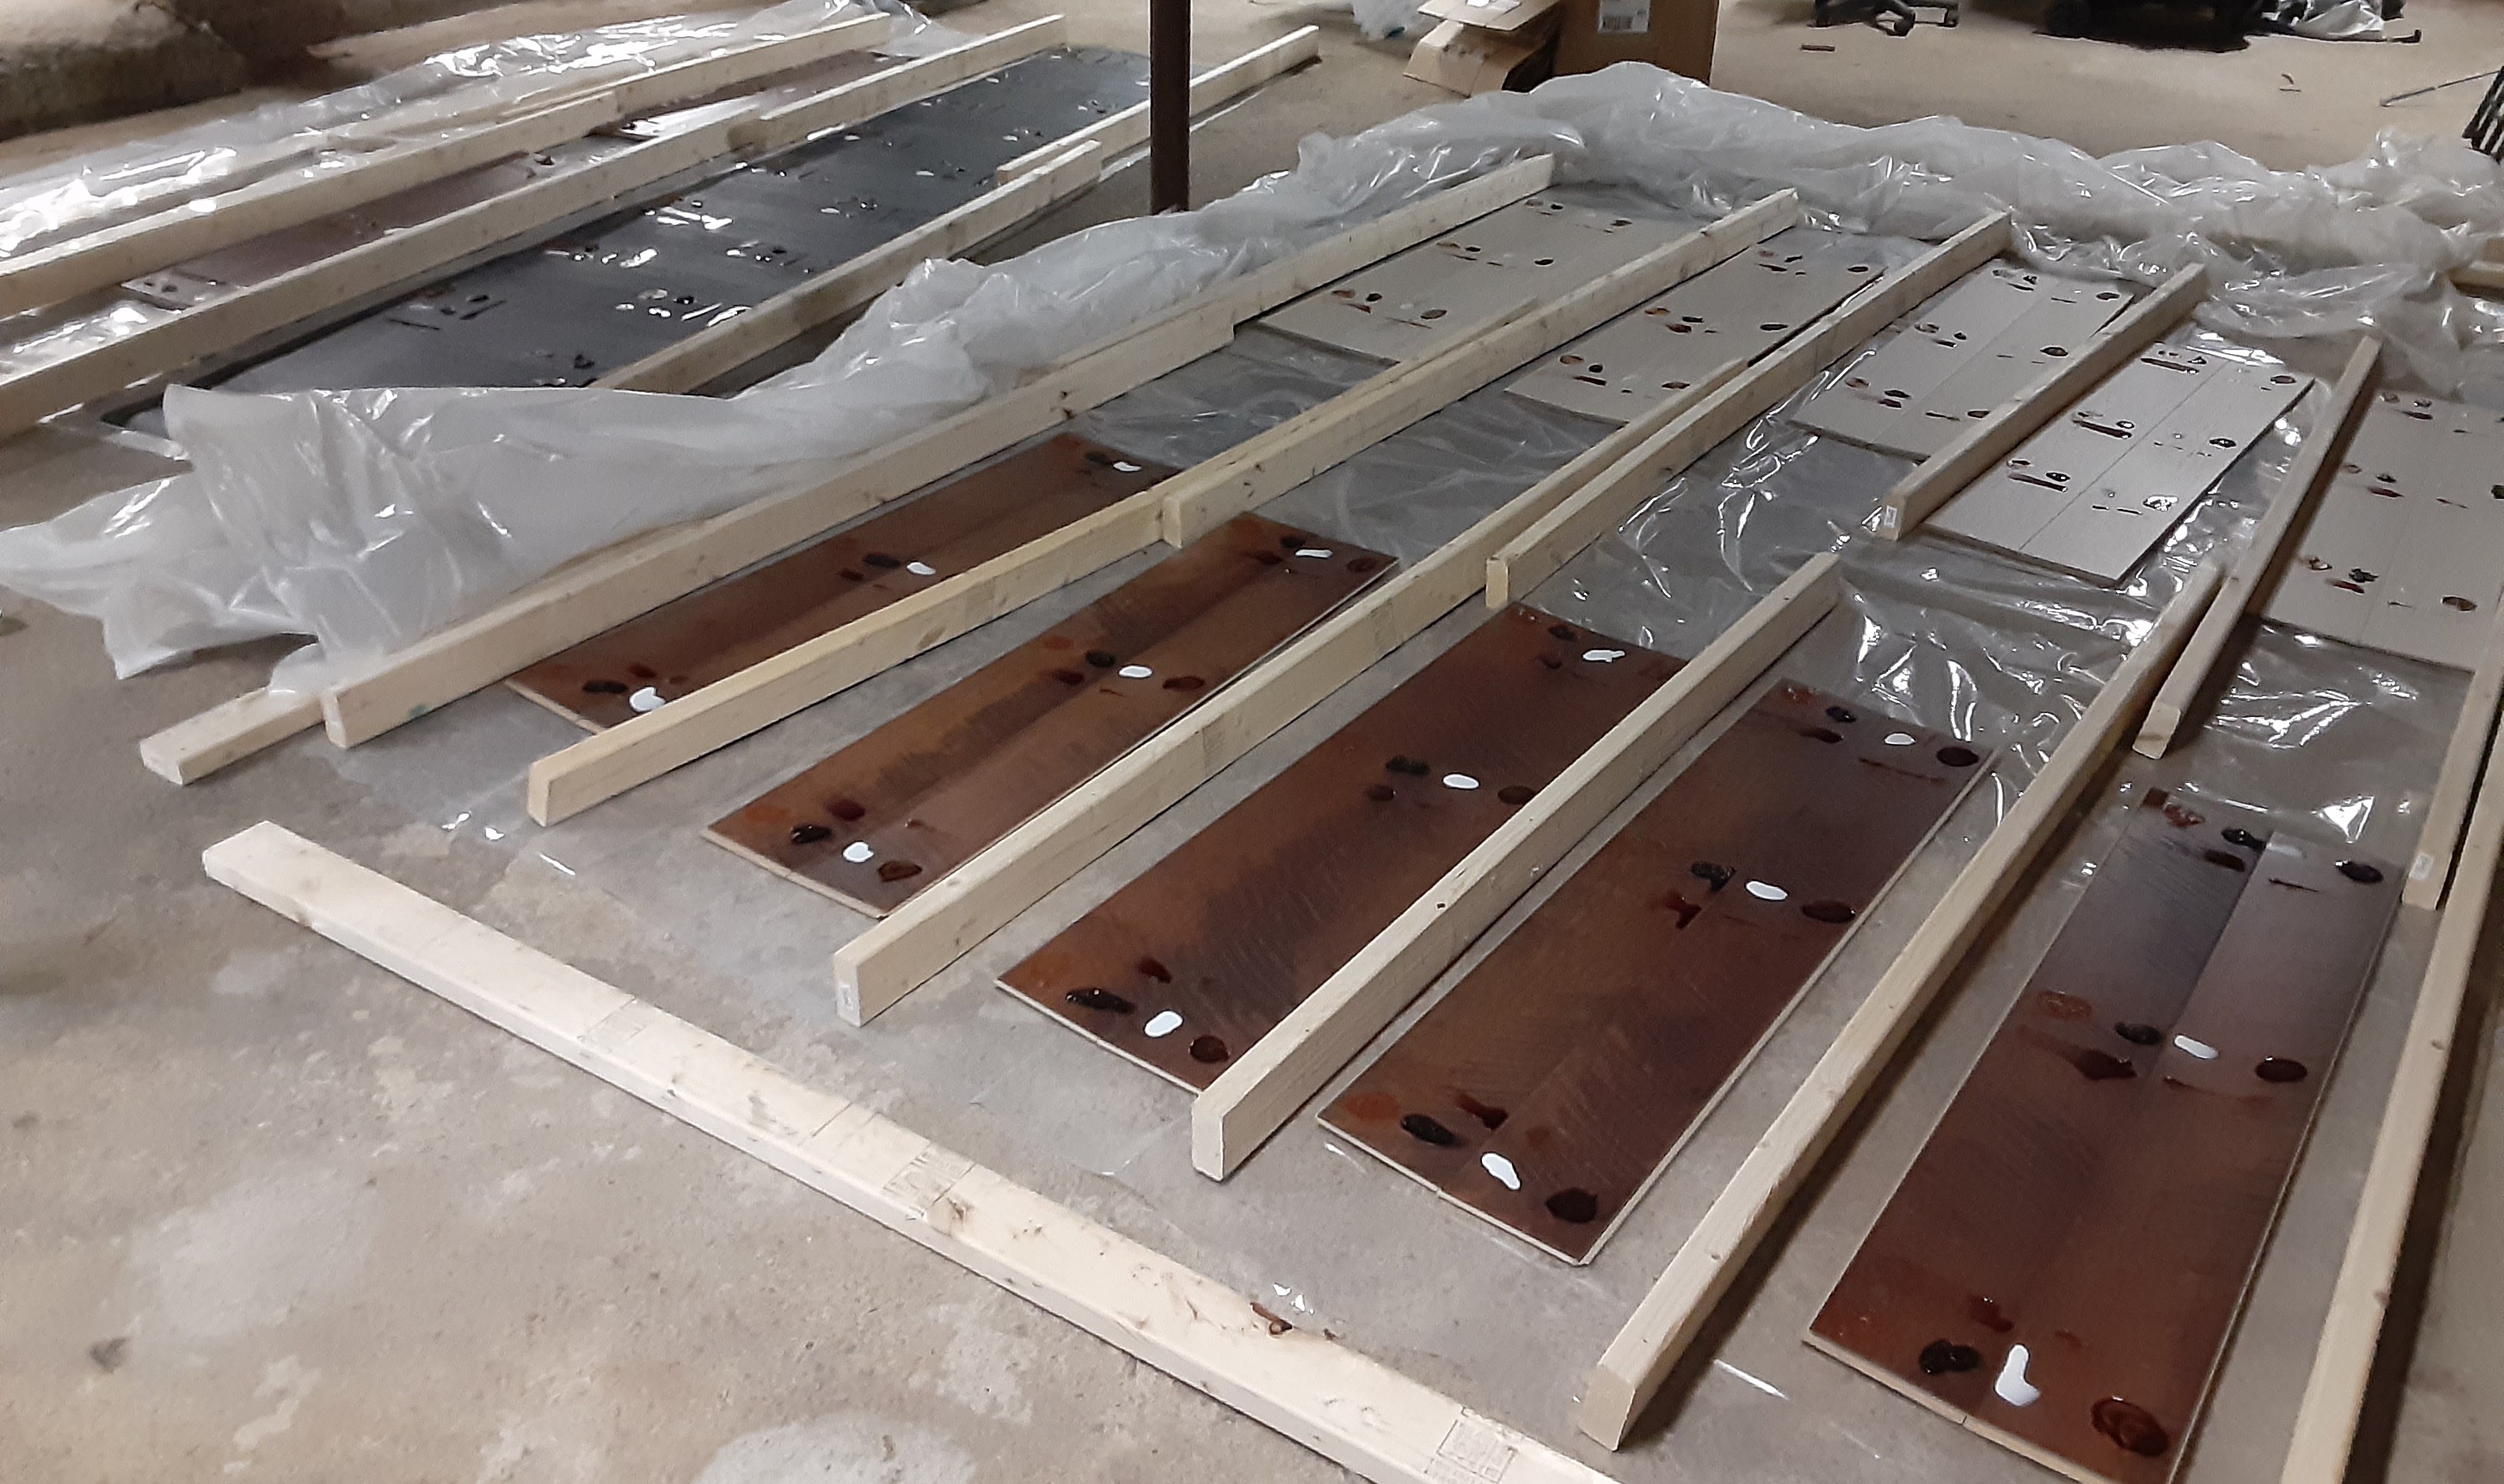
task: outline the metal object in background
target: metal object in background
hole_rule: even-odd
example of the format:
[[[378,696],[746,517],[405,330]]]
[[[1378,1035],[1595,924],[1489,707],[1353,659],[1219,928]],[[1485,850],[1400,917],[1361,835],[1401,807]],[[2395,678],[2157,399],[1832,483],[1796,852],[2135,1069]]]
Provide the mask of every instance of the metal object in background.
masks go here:
[[[1150,154],[1152,213],[1190,209],[1190,0],[1150,0]]]
[[[2463,135],[2473,148],[2492,157],[2504,159],[2504,69],[2499,69],[2494,82],[2483,99]]]

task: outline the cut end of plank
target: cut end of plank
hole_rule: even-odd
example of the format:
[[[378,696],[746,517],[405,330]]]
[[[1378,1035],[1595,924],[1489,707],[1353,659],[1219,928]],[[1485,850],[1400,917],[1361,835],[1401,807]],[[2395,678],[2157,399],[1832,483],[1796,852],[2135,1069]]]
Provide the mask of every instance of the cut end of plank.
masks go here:
[[[2161,701],[2152,707],[2133,744],[2133,751],[2151,760],[2160,760],[2167,754],[2183,719],[2183,712],[2174,705]]]
[[[1595,1367],[1586,1379],[1584,1397],[1575,1407],[1574,1422],[1581,1432],[1614,1451],[1621,1448],[1632,1428],[1636,1406],[1636,1387],[1604,1367]]]
[[[1501,557],[1487,559],[1482,589],[1489,608],[1501,610],[1510,604],[1510,572],[1508,565]]]
[[[1194,1101],[1192,1113],[1192,1163],[1197,1172],[1209,1179],[1224,1182],[1241,1162],[1241,1155],[1229,1157],[1222,1111],[1209,1103],[1204,1092]]]
[[[309,728],[321,719],[321,711],[311,696],[261,689],[234,699],[153,735],[140,742],[142,765],[170,781],[184,786]]]

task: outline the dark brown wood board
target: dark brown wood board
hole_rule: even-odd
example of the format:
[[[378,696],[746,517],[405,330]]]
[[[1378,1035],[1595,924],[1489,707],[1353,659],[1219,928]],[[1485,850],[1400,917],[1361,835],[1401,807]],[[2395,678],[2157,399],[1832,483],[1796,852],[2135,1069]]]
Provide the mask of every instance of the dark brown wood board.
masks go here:
[[[1190,1088],[1204,1087],[1509,816],[1676,672],[1681,662],[1517,605],[1495,615],[1003,977],[1002,985],[1109,1047]]]
[[[1242,516],[1155,566],[1063,621],[713,824],[710,838],[780,873],[876,915],[889,912],[1208,696],[1382,575],[1393,564],[1386,555],[1255,516]]]
[[[1810,1342],[2003,1444],[2074,1478],[2162,1484],[2178,1468],[2335,1060],[2397,906],[2397,873],[2333,846],[2270,832],[2263,817],[2151,789],[1810,1328]]]
[[[1322,1116],[1329,1126],[1460,1204],[1569,1261],[1586,1262],[1869,908],[1986,768],[1974,747],[1788,682],[1762,697],[1355,1080]]]
[[[522,694],[593,731],[604,730],[871,613],[1152,486],[1176,471],[1064,432],[948,480],[824,540],[674,601],[523,670],[507,682]]]

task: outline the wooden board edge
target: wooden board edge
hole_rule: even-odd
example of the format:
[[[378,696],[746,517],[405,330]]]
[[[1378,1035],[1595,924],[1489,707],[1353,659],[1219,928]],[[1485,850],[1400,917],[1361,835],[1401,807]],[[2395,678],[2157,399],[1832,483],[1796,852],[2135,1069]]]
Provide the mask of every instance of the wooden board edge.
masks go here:
[[[271,690],[263,686],[154,733],[139,743],[140,760],[150,771],[175,784],[186,785],[321,723],[318,696]]]
[[[2430,911],[2441,906],[2453,870],[2463,829],[2496,727],[2499,698],[2504,698],[2504,611],[2499,613],[2478,666],[2473,673],[2446,750],[2414,851],[2402,896],[2403,905]]]
[[[1319,28],[1308,24],[1197,75],[1189,85],[1189,113],[1196,118],[1293,69],[1320,60]],[[1073,141],[1100,143],[1106,159],[1146,141],[1148,131],[1147,103],[1143,101],[1109,116],[1068,137]],[[994,181],[1005,184],[1044,166],[1053,156],[1049,146],[1017,156],[995,169]]]

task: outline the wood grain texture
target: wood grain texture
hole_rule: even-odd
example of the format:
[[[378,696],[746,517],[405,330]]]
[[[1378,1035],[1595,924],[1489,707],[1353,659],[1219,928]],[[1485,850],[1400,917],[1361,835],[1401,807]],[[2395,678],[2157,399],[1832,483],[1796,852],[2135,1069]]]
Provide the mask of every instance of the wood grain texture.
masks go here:
[[[1522,607],[1496,615],[1003,977],[1002,984],[1085,1033],[1188,1087],[1203,1087],[1501,823],[1674,673],[1679,663]]]
[[[1327,1125],[1469,1209],[1569,1261],[1587,1261],[1865,912],[1984,768],[1974,748],[1788,682],[1764,696],[1340,1094],[1323,1116]]]
[[[1811,1327],[1815,1343],[2034,1460],[2076,1478],[2161,1484],[2177,1471],[2330,1072],[2397,904],[2398,875],[2329,846],[2270,834],[2266,817],[2150,791]]]
[[[711,838],[812,888],[881,916],[1175,718],[1212,696],[1245,669],[1379,577],[1392,565],[1386,556],[1248,515],[1145,571],[1051,629],[713,824]]]

